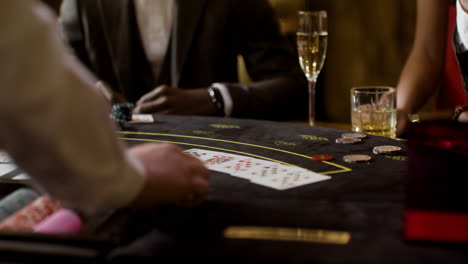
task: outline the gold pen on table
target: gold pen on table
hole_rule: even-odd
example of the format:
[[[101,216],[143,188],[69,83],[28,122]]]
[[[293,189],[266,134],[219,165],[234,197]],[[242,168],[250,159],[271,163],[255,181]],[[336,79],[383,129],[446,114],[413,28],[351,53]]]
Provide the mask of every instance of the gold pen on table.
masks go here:
[[[266,240],[270,240],[291,241],[313,243],[335,244],[344,245],[349,243],[351,236],[349,232],[318,229],[292,228],[274,227],[264,227],[242,226],[229,226],[224,231],[224,237],[232,239],[243,239]]]

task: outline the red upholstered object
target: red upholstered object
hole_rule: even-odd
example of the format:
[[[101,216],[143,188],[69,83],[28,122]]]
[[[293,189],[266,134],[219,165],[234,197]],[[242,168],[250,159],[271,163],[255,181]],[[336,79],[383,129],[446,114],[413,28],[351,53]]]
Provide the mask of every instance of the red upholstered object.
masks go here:
[[[404,215],[405,219],[405,223],[404,232],[405,238],[413,240],[439,241],[454,242],[468,242],[468,214],[453,213],[437,211],[418,211],[406,210]]]
[[[408,151],[408,173],[404,215],[404,237],[409,240],[441,242],[468,242],[468,183],[466,162],[468,158],[468,124],[449,121],[427,121],[418,123],[412,123],[409,128]]]

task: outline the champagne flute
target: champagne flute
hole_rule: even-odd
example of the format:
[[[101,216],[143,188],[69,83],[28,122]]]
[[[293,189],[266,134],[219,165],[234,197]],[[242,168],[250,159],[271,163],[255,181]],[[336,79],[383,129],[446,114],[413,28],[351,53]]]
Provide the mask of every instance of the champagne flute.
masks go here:
[[[299,21],[297,35],[297,45],[300,65],[304,73],[308,80],[309,96],[309,125],[313,126],[315,123],[315,89],[317,78],[323,66],[327,50],[327,40],[328,36],[327,23],[327,11],[298,11],[298,17]]]

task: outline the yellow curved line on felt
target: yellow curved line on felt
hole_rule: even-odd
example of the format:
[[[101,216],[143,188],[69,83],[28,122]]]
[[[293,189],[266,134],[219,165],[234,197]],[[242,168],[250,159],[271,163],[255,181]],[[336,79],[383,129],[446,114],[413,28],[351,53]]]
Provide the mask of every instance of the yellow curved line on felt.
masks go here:
[[[322,161],[322,162],[332,166],[338,167],[342,169],[347,172],[350,171],[352,171],[352,169],[345,167],[341,165],[337,164],[327,161]]]
[[[168,134],[159,133],[139,132],[134,132],[118,131],[118,133],[125,134],[147,135],[161,136],[178,137],[187,138],[198,139],[214,141],[229,143],[243,145],[261,148],[277,151],[286,153],[307,158],[311,158],[310,157],[302,154],[296,153],[291,152],[279,149],[258,145],[248,143],[232,141],[227,140],[210,138],[193,136],[184,135]]]
[[[176,144],[193,146],[198,147],[202,147],[220,150],[233,152],[237,153],[251,156],[268,160],[286,165],[294,167],[299,167],[299,166],[288,163],[281,161],[250,153],[244,152],[228,149],[204,145],[196,144],[181,142],[170,141],[160,140],[147,139],[131,138],[119,138],[123,140],[136,141],[152,142],[167,143],[172,143]],[[351,171],[351,169],[337,165],[339,167],[344,169],[342,170],[331,171],[325,172],[320,172],[320,174],[333,174]],[[335,165],[334,164],[329,162],[325,162],[331,165]]]
[[[238,153],[241,154],[247,155],[264,159],[279,163],[281,163],[289,166],[298,167],[300,166],[298,166],[284,162],[261,156],[249,153],[233,150],[222,148],[196,144],[181,142],[170,141],[160,140],[145,139],[131,138],[120,138],[124,140],[139,141],[153,142],[166,143],[171,143],[183,145],[187,145],[197,147],[203,147],[220,150]]]
[[[217,139],[202,137],[184,135],[170,134],[159,133],[143,132],[116,131],[121,134],[146,135],[162,136],[177,137],[188,138],[215,141],[243,145],[261,148],[272,150],[289,154],[302,157],[309,159],[311,157],[301,154],[287,151],[264,146],[247,143],[227,140]],[[329,165],[337,167],[343,169],[343,170],[332,171],[327,173],[321,173],[324,174],[332,174],[352,171],[352,169],[342,166],[331,162],[321,161]]]

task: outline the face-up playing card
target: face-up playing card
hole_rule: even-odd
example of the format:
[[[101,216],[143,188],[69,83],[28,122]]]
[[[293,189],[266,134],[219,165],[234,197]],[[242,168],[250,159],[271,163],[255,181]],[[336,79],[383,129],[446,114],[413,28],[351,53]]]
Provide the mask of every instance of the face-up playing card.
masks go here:
[[[296,169],[298,170],[293,170],[282,175],[278,175],[267,177],[259,178],[255,178],[251,180],[253,184],[254,183],[261,185],[279,190],[284,190],[300,186],[322,181],[330,179],[332,177],[328,176],[319,174],[303,169]]]
[[[185,150],[184,152],[192,155],[198,158],[199,160],[204,161],[205,161],[212,158],[215,155],[219,153],[219,152],[210,151],[201,149],[188,149],[190,150]]]
[[[218,166],[216,166],[227,162],[236,160],[242,158],[242,156],[235,155],[224,153],[218,153],[209,159],[204,161],[204,163],[208,168],[212,170],[216,170]]]
[[[214,166],[227,162],[232,161],[236,159],[242,158],[244,156],[237,155],[221,152],[214,151],[210,151],[199,149],[190,149],[185,151],[185,152],[194,156],[201,160],[204,164],[206,166],[211,170],[216,170]]]
[[[257,169],[263,166],[271,165],[274,163],[267,161],[263,160],[249,157],[241,156],[241,158],[230,161],[214,166],[213,170],[221,171],[227,173],[231,174],[233,176],[248,179],[252,178],[249,172]]]
[[[272,162],[271,162],[264,165],[258,166],[254,168],[251,170],[245,172],[244,178],[254,179],[255,178],[265,178],[280,175],[284,175],[288,172],[295,170],[302,169],[300,168],[294,167]]]

